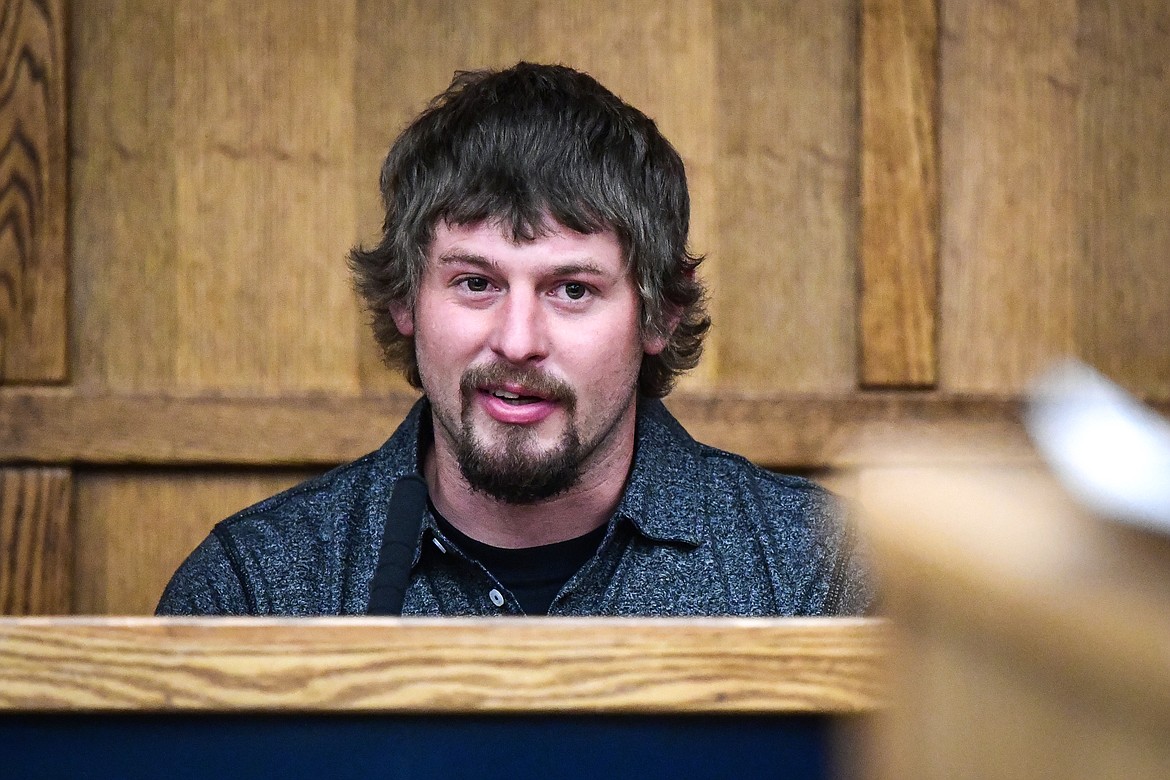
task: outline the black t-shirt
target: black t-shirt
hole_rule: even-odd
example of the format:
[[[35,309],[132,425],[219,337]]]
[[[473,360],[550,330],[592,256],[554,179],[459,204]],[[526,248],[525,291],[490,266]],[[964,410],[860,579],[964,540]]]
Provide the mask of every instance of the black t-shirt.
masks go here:
[[[526,548],[500,548],[477,541],[459,531],[437,512],[432,505],[431,510],[441,531],[471,557],[477,560],[501,582],[516,598],[526,614],[547,614],[552,602],[563,586],[598,549],[608,527],[604,524],[582,536],[556,543]]]

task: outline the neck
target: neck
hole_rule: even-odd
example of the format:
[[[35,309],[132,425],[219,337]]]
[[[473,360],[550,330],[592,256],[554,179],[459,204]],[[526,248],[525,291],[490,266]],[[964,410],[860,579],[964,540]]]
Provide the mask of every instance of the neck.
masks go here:
[[[632,408],[627,418],[619,423],[623,430],[615,431],[614,444],[589,456],[575,485],[551,498],[532,504],[514,504],[501,501],[471,487],[464,477],[451,448],[440,443],[440,436],[436,435],[424,459],[424,473],[432,502],[443,517],[460,531],[474,539],[497,547],[518,548],[551,544],[584,535],[608,521],[621,499],[634,454],[634,413]]]

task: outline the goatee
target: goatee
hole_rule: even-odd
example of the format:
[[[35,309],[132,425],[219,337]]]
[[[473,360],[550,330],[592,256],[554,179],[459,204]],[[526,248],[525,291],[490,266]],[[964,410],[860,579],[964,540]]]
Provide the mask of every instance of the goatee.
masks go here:
[[[461,379],[462,410],[460,435],[455,436],[456,454],[462,474],[472,488],[500,501],[515,504],[532,504],[554,497],[575,485],[579,479],[584,453],[575,421],[576,395],[567,384],[540,371],[497,364],[469,369]],[[536,433],[525,426],[506,426],[497,445],[489,449],[475,435],[472,418],[476,395],[482,386],[516,383],[533,394],[561,405],[567,417],[566,427],[556,447],[539,452]]]

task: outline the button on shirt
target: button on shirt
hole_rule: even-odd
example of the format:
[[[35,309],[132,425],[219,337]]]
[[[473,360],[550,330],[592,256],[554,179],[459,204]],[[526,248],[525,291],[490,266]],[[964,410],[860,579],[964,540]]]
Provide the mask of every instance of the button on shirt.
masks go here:
[[[635,453],[626,489],[596,552],[560,590],[548,613],[556,615],[815,615],[863,613],[869,602],[869,592],[852,538],[831,495],[807,480],[766,472],[738,456],[696,443],[658,400],[641,399],[638,406]],[[420,432],[429,439],[430,410],[422,398],[388,442],[378,451],[246,509],[219,524],[176,572],[159,603],[157,614],[364,615],[393,485],[399,477],[419,471]],[[459,553],[429,513],[423,518],[403,608],[406,615],[493,615],[522,613],[518,604],[484,566]]]

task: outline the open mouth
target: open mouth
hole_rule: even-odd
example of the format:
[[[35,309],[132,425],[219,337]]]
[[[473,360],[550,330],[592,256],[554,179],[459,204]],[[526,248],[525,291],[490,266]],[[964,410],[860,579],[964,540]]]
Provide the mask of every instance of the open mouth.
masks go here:
[[[575,411],[576,400],[571,388],[565,381],[538,369],[494,364],[470,368],[461,376],[460,387],[465,410],[471,410],[473,400],[485,415],[501,424],[527,426],[536,424],[559,412],[572,416]]]
[[[499,389],[492,389],[484,391],[510,405],[519,406],[540,402],[547,399],[538,396],[526,395]]]

